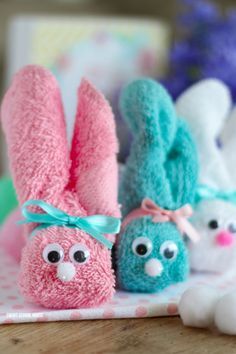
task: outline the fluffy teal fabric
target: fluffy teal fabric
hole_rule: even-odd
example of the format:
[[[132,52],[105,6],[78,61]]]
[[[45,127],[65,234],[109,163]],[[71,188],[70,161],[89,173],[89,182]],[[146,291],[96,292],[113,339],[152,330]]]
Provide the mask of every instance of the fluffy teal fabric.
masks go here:
[[[144,292],[158,292],[174,282],[179,282],[185,280],[189,271],[187,249],[178,231],[173,223],[165,223],[154,224],[149,216],[135,220],[128,225],[125,231],[121,236],[119,241],[117,250],[118,256],[118,286],[129,291]],[[148,257],[138,257],[132,250],[132,245],[135,239],[143,236],[148,237],[153,246],[153,250]],[[153,258],[160,260],[164,268],[162,275],[158,277],[151,277],[145,274],[144,267],[146,262]],[[176,257],[173,261],[165,258],[161,253],[161,245],[168,240],[174,241],[178,248],[178,253]]]
[[[124,89],[121,96],[121,111],[134,136],[130,154],[127,160],[126,167],[121,182],[120,195],[123,217],[140,206],[143,199],[148,197],[165,209],[174,210],[186,204],[193,202],[197,183],[198,167],[196,148],[186,123],[176,116],[173,103],[169,95],[161,85],[150,79],[141,79],[133,82]],[[182,237],[174,223],[153,223],[151,217],[144,217],[132,221],[120,234],[117,243],[117,271],[118,283],[121,288],[131,291],[152,292],[159,291],[173,283],[185,280],[188,274],[189,268],[188,254]],[[135,254],[132,249],[133,241],[140,236],[148,238],[152,245],[152,252],[146,257]],[[163,271],[159,276],[150,276],[145,273],[145,263],[151,259],[157,259],[162,263]],[[160,253],[161,245],[166,241],[170,241],[177,246],[177,255],[171,259],[166,258]]]

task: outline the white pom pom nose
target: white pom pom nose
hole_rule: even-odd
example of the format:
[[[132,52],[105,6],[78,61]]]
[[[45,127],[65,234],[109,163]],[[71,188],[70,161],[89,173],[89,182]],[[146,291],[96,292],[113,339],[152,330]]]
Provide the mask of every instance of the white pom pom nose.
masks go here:
[[[161,275],[163,271],[163,267],[162,263],[157,259],[153,258],[151,259],[145,263],[145,273],[150,276],[152,277],[156,277]]]
[[[59,264],[57,268],[57,277],[62,281],[66,282],[72,280],[75,275],[76,271],[75,266],[70,262],[63,262]]]

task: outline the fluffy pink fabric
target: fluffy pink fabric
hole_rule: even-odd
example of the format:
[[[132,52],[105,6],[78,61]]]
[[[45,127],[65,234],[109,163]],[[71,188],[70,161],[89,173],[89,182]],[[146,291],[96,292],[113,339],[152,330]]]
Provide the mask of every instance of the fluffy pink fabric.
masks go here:
[[[82,81],[79,91],[79,102],[75,125],[75,129],[70,160],[66,136],[65,122],[59,89],[56,81],[50,72],[38,66],[27,66],[16,75],[10,88],[4,98],[1,111],[3,127],[6,137],[12,173],[20,204],[30,199],[41,199],[59,208],[72,215],[84,216],[96,213],[119,216],[119,210],[117,202],[118,178],[118,169],[116,161],[117,144],[114,121],[112,112],[104,97],[86,80]],[[20,277],[19,283],[22,292],[27,299],[50,308],[75,308],[99,305],[112,297],[114,290],[114,276],[111,266],[111,256],[109,251],[89,235],[79,230],[66,228],[51,227],[40,232],[27,242],[22,254]],[[50,243],[57,243],[64,249],[64,262],[69,262],[69,250],[73,244],[80,243],[86,245],[90,252],[90,257],[87,263],[83,265],[76,265],[76,273],[72,280],[65,282],[57,278],[57,266],[46,263],[42,256],[43,248]],[[25,229],[27,238],[32,229],[31,225]]]
[[[23,233],[23,226],[17,225],[17,220],[18,222],[22,218],[21,214],[21,210],[18,208],[12,212],[8,217],[1,228],[0,235],[0,248],[2,249],[8,254],[18,263],[20,262],[22,249],[25,245],[26,241],[24,236]]]

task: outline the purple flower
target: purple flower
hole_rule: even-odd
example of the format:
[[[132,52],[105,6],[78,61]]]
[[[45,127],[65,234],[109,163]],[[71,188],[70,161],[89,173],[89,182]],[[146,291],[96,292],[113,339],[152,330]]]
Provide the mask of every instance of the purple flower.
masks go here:
[[[203,78],[214,77],[221,79],[230,87],[234,101],[236,102],[236,10],[231,10],[224,16],[220,13],[220,9],[216,5],[209,1],[205,0],[179,0],[180,3],[185,6],[182,14],[178,17],[177,22],[178,29],[182,31],[184,39],[174,42],[170,55],[170,74],[164,83],[170,91],[174,98],[175,98],[190,85]]]

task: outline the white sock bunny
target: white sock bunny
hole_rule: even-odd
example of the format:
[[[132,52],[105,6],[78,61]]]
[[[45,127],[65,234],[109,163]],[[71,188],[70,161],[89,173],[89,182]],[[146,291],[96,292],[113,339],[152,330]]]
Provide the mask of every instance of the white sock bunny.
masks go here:
[[[236,108],[229,114],[231,103],[229,91],[225,85],[218,80],[208,79],[193,86],[180,96],[176,103],[178,113],[187,119],[191,127],[199,149],[201,171],[200,172],[200,183],[206,185],[199,190],[202,199],[197,206],[193,222],[200,233],[202,238],[198,244],[189,244],[191,267],[197,271],[209,271],[220,272],[233,270],[236,264],[236,193],[234,189],[236,185],[236,170],[235,159],[233,151],[236,144],[235,134],[236,122]],[[210,327],[215,327],[221,332],[228,334],[236,334],[236,291],[226,294],[218,290],[205,286],[189,288],[183,295],[179,304],[179,312],[184,325],[203,328]],[[220,135],[222,145],[219,150],[216,141]]]
[[[224,161],[224,155],[217,145],[217,140],[231,108],[231,100],[228,88],[218,80],[212,79],[206,79],[191,87],[179,97],[176,103],[176,107],[179,115],[184,117],[188,122],[191,128],[197,144],[199,152],[200,164],[200,184],[204,185],[199,191],[199,199],[193,219],[194,224],[201,236],[201,240],[196,244],[189,244],[191,268],[198,271],[224,272],[231,269],[236,265],[236,199],[233,193],[230,192],[234,186],[233,180]]]

